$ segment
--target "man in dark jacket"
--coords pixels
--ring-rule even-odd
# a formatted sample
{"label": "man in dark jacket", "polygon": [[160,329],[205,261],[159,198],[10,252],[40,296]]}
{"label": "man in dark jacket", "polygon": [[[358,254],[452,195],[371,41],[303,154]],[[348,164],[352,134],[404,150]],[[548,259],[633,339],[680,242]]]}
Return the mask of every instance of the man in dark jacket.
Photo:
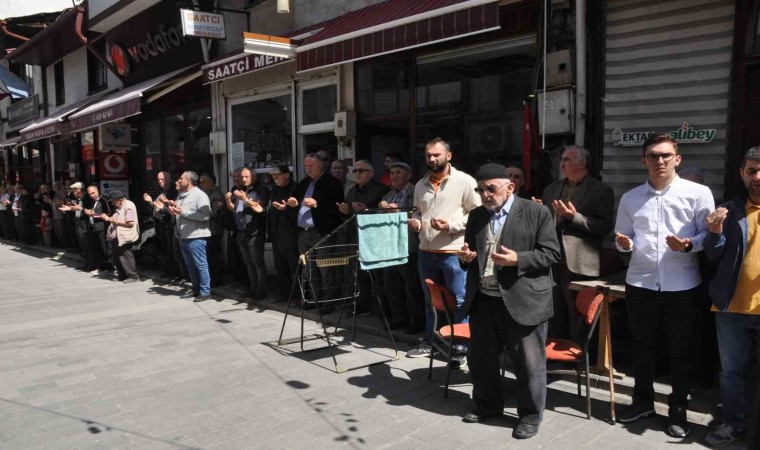
{"label": "man in dark jacket", "polygon": [[708,215],[706,220],[709,232],[704,244],[704,251],[708,259],[716,268],[714,275],[710,281],[708,291],[714,306],[719,352],[721,364],[720,383],[723,411],[721,424],[705,437],[705,443],[713,447],[724,447],[739,439],[753,427],[747,420],[750,414],[753,391],[750,376],[753,342],[760,340],[760,236],[757,231],[760,224],[760,147],[753,147],[745,155],[739,172],[747,189]]}
{"label": "man in dark jacket", "polygon": [[464,422],[479,422],[489,417],[502,415],[504,406],[499,357],[505,346],[514,364],[518,387],[517,411],[520,420],[513,432],[513,437],[519,439],[529,438],[537,434],[545,406],[546,392],[546,365],[545,342],[547,334],[547,322],[553,313],[551,266],[560,259],[560,248],[551,215],[547,209],[533,202],[519,198],[513,193],[514,184],[510,181],[505,167],[491,163],[481,167],[476,174],[477,190],[481,197],[482,205],[470,211],[465,232],[465,243],[458,255],[467,272],[465,304],[464,308],[470,318],[471,340],[468,357],[473,384],[474,411],[464,416]]}
{"label": "man in dark jacket", "polygon": [[98,187],[94,185],[87,186],[87,195],[92,203],[91,208],[84,209],[84,213],[88,218],[90,229],[89,237],[90,259],[88,265],[92,268],[96,268],[100,271],[104,271],[111,270],[112,266],[109,262],[111,254],[110,247],[106,241],[106,233],[107,225],[102,219],[103,214],[110,216],[112,213],[108,198],[100,195]]}
{"label": "man in dark jacket", "polygon": [[[348,192],[344,203],[339,204],[339,209],[345,220],[369,208],[377,208],[385,195],[389,191],[389,187],[374,179],[374,168],[369,160],[359,160],[354,165],[352,172],[356,183]],[[371,271],[359,270],[358,279],[360,292],[355,314],[360,315],[369,314],[371,307],[373,293],[384,300],[385,295],[383,289],[382,270],[375,270]],[[358,228],[355,221],[346,227],[346,243],[358,243]]]}
{"label": "man in dark jacket", "polygon": [[298,262],[298,235],[297,220],[298,210],[287,207],[287,199],[294,195],[296,187],[296,182],[292,180],[290,171],[287,165],[273,167],[270,173],[275,185],[271,193],[267,219],[268,223],[268,237],[272,244],[274,260],[277,276],[277,282],[280,292],[280,299],[287,300],[292,288],[293,278],[296,273]]}
{"label": "man in dark jacket", "polygon": [[[343,187],[336,179],[326,172],[327,168],[316,154],[307,154],[304,163],[307,176],[298,183],[294,195],[287,200],[288,207],[297,210],[298,242],[298,249],[300,254],[304,254],[336,229],[341,224],[341,216],[337,206],[344,201]],[[336,274],[332,268],[324,268],[318,269],[314,266],[307,269],[311,274],[312,293],[319,299],[331,298],[335,296]],[[334,240],[330,239],[321,243],[322,246],[330,245]]]}
{"label": "man in dark jacket", "polygon": [[157,183],[161,193],[154,199],[148,193],[144,193],[143,200],[147,204],[148,212],[155,219],[156,234],[161,244],[161,253],[164,259],[163,262],[164,272],[160,275],[169,278],[174,278],[182,275],[182,268],[184,265],[180,258],[176,258],[174,246],[174,222],[171,215],[168,210],[168,201],[174,201],[177,197],[177,190],[169,172],[163,171],[157,174]]}
{"label": "man in dark jacket", "polygon": [[269,200],[269,191],[257,179],[256,172],[248,168],[242,168],[240,172],[240,184],[239,189],[226,193],[226,199],[227,209],[235,213],[236,237],[241,255],[247,269],[251,290],[247,295],[251,300],[258,299],[263,299],[267,297],[267,271],[264,259],[264,252],[266,221],[266,207]]}

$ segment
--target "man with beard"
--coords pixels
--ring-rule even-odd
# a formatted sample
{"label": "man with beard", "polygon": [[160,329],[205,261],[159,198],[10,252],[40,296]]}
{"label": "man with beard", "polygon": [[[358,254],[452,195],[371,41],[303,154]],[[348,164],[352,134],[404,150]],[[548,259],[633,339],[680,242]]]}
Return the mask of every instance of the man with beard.
{"label": "man with beard", "polygon": [[161,253],[163,257],[164,272],[160,276],[170,278],[179,277],[181,273],[179,263],[175,258],[173,244],[173,229],[174,223],[171,215],[168,210],[168,201],[174,201],[177,197],[177,192],[174,184],[171,179],[169,172],[163,171],[157,174],[157,183],[161,191],[157,198],[153,199],[148,193],[144,193],[143,199],[149,208],[149,212],[153,217],[155,221],[156,233],[161,244]]}
{"label": "man with beard", "polygon": [[111,208],[108,199],[104,196],[100,196],[98,188],[95,184],[87,187],[87,195],[93,203],[91,208],[84,209],[85,214],[89,219],[90,230],[89,237],[90,259],[89,266],[97,268],[100,271],[106,271],[111,269],[111,265],[107,262],[110,260],[110,250],[107,245],[106,238],[106,227],[105,223],[102,219],[102,214],[111,215]]}
{"label": "man with beard", "polygon": [[[721,423],[703,441],[713,447],[724,447],[741,438],[746,433],[757,433],[756,426],[759,418],[750,419],[750,402],[754,393],[751,380],[752,352],[753,344],[760,340],[760,235],[758,231],[760,212],[760,147],[753,147],[746,152],[740,168],[740,175],[746,189],[728,202],[722,205],[707,217],[707,225],[710,233],[706,239],[704,251],[708,259],[716,268],[709,285],[708,293],[713,302],[721,367],[720,380],[723,413]],[[747,448],[758,448],[750,444]]]}
{"label": "man with beard", "polygon": [[270,173],[275,185],[271,193],[271,199],[267,214],[268,228],[268,237],[272,244],[273,254],[277,277],[277,285],[280,291],[280,300],[288,300],[298,263],[298,239],[297,216],[298,211],[294,208],[287,207],[287,199],[294,195],[296,183],[291,177],[290,169],[287,165],[273,167]]}
{"label": "man with beard", "polygon": [[[455,321],[459,323],[468,321],[464,310],[465,298],[465,272],[460,266],[457,253],[464,243],[464,234],[469,212],[482,203],[475,191],[476,181],[469,175],[454,168],[451,164],[452,153],[449,144],[441,138],[436,138],[427,143],[425,151],[425,158],[430,171],[416,184],[414,192],[414,205],[418,210],[409,221],[410,230],[419,233],[420,243],[418,265],[421,282],[428,278],[435,282],[446,286],[456,296],[457,306]],[[434,313],[427,288],[423,285],[426,317],[426,337],[418,343],[417,347],[407,353],[407,357],[428,357],[431,351],[430,343],[432,339]],[[465,361],[463,356],[457,356],[456,361],[460,364]]]}
{"label": "man with beard", "polygon": [[554,228],[554,223],[548,209],[528,200],[517,198],[505,167],[491,163],[481,166],[476,175],[478,192],[483,204],[470,212],[466,228],[465,241],[457,256],[467,268],[467,290],[465,312],[469,312],[471,336],[468,358],[473,384],[474,411],[463,416],[465,422],[476,423],[492,416],[502,416],[504,408],[500,356],[505,347],[514,364],[518,388],[517,408],[519,422],[513,431],[513,438],[523,439],[535,436],[542,420],[546,397],[546,357],[545,344],[549,319],[553,313],[553,305],[551,267],[560,259],[560,248]]}
{"label": "man with beard", "polygon": [[257,182],[257,173],[249,168],[241,168],[240,173],[240,184],[237,189],[226,194],[226,204],[228,210],[234,212],[237,244],[246,267],[250,285],[250,292],[246,294],[251,300],[258,299],[263,299],[267,297],[267,271],[264,256],[264,252],[266,225],[266,212],[265,208],[269,199],[269,192],[261,183]]}
{"label": "man with beard", "polygon": [[672,394],[668,397],[669,411],[666,432],[669,436],[682,439],[691,432],[686,413],[691,386],[694,327],[700,307],[701,280],[697,252],[701,251],[708,232],[706,218],[714,208],[714,200],[708,187],[679,178],[675,170],[681,161],[677,142],[668,134],[655,134],[646,139],[643,145],[642,163],[648,170],[647,182],[625,193],[620,200],[615,228],[617,249],[632,255],[626,275],[626,306],[633,339],[632,362],[635,383],[632,403],[617,416],[618,422],[627,424],[654,414],[654,383],[656,351],[662,344],[658,323],[663,324],[670,361]]}

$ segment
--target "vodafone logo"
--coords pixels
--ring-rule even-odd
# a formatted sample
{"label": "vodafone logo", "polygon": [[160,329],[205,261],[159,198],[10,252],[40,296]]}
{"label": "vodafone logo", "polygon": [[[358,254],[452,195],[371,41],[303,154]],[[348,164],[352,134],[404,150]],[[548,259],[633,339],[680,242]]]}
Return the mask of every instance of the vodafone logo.
{"label": "vodafone logo", "polygon": [[127,169],[127,155],[123,154],[108,154],[101,158],[101,178],[106,179],[128,179]]}
{"label": "vodafone logo", "polygon": [[130,64],[125,51],[122,47],[116,44],[110,44],[110,50],[108,56],[110,61],[115,67],[120,76],[127,77],[130,73]]}

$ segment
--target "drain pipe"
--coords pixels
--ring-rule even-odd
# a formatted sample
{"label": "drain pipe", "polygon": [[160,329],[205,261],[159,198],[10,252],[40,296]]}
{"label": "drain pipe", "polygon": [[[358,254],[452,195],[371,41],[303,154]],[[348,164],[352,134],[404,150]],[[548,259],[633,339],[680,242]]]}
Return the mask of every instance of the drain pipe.
{"label": "drain pipe", "polygon": [[7,29],[7,21],[5,20],[0,20],[0,26],[2,29],[3,33],[9,36],[20,40],[25,42],[30,40],[30,38],[23,36],[17,34],[12,32]]}
{"label": "drain pipe", "polygon": [[576,25],[575,30],[576,36],[576,96],[575,119],[575,145],[581,146],[585,146],[586,123],[587,111],[587,92],[586,69],[586,0],[576,0]]}
{"label": "drain pipe", "polygon": [[97,52],[97,51],[89,42],[82,32],[82,26],[84,14],[84,8],[80,6],[77,9],[77,16],[75,26],[75,31],[78,37],[85,47],[91,54],[108,68],[123,84],[126,78],[119,74],[117,69],[105,58]]}

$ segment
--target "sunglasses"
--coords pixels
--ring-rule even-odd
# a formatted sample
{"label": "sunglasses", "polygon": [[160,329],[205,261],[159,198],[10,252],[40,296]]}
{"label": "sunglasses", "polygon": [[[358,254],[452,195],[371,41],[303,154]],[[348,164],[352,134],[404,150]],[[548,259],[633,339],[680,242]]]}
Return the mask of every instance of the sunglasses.
{"label": "sunglasses", "polygon": [[353,169],[352,172],[354,174],[358,174],[366,172],[371,172],[371,170],[367,169],[363,169],[359,168],[357,169]]}
{"label": "sunglasses", "polygon": [[510,183],[508,182],[498,186],[489,185],[484,188],[476,187],[474,190],[476,193],[481,194],[483,193],[494,194],[500,190],[503,187]]}

